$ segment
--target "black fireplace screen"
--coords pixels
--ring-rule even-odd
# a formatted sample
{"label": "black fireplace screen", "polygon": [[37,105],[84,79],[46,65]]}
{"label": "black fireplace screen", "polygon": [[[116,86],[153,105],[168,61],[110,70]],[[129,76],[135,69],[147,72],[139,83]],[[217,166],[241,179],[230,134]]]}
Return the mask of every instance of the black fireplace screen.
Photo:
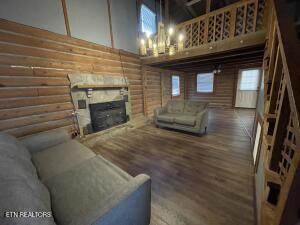
{"label": "black fireplace screen", "polygon": [[126,109],[124,100],[120,100],[122,101],[115,101],[107,102],[103,103],[89,104],[91,119],[93,131],[95,132],[107,129],[114,126],[127,122]]}

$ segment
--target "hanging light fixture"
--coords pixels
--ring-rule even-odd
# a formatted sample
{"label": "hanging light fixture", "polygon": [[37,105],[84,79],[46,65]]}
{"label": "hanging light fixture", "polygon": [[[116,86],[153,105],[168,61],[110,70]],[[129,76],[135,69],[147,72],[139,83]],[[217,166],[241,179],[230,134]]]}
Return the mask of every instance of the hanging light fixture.
{"label": "hanging light fixture", "polygon": [[216,75],[221,73],[221,65],[220,64],[218,65],[213,66],[216,68],[213,70],[214,75],[215,73]]}
{"label": "hanging light fixture", "polygon": [[144,39],[141,39],[140,43],[141,47],[140,45],[140,51],[141,55],[145,56],[147,53],[146,47],[146,43]]}
{"label": "hanging light fixture", "polygon": [[181,32],[178,36],[178,51],[182,51],[184,48],[184,36]]}

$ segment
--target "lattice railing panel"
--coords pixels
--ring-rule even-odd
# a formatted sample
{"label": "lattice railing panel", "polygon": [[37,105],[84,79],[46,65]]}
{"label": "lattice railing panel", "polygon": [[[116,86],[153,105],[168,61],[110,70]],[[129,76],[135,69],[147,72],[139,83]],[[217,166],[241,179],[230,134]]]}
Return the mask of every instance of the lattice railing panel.
{"label": "lattice railing panel", "polygon": [[296,139],[295,128],[293,122],[293,116],[294,115],[290,114],[289,122],[287,128],[287,132],[285,140],[284,139],[283,149],[281,153],[281,160],[279,164],[279,174],[282,181],[283,182],[284,182],[291,166],[295,166],[291,164],[293,164],[293,159],[295,155],[296,149]]}
{"label": "lattice railing panel", "polygon": [[192,41],[191,43],[192,37],[192,24],[189,24],[185,26],[185,48],[190,48],[192,45]]}
{"label": "lattice railing panel", "polygon": [[213,42],[215,39],[215,16],[211,16],[213,17],[209,17],[208,22],[208,43]]}
{"label": "lattice railing panel", "polygon": [[284,73],[282,69],[281,73],[281,77],[280,84],[278,92],[276,104],[275,113],[277,116],[281,103],[282,99],[285,85],[284,80]]}
{"label": "lattice railing panel", "polygon": [[199,45],[201,45],[205,43],[205,22],[204,20],[200,20],[199,23]]}
{"label": "lattice railing panel", "polygon": [[223,19],[224,15],[223,13],[221,14],[216,15],[215,31],[215,41],[219,41],[222,40],[223,36]]}
{"label": "lattice railing panel", "polygon": [[265,0],[258,0],[257,18],[256,21],[256,30],[261,30],[263,27],[264,16]]}
{"label": "lattice railing panel", "polygon": [[235,35],[237,36],[243,34],[244,24],[245,10],[245,6],[240,6],[242,7],[238,7],[236,11],[236,16],[235,31]]}
{"label": "lattice railing panel", "polygon": [[192,24],[192,30],[191,39],[191,43],[192,47],[194,47],[199,45],[199,22],[196,22]]}
{"label": "lattice railing panel", "polygon": [[255,15],[256,4],[255,3],[251,3],[247,5],[246,23],[245,29],[245,33],[250,33],[254,31]]}
{"label": "lattice railing panel", "polygon": [[231,22],[230,24],[231,18],[231,13],[230,11],[226,11],[224,14],[224,18],[223,33],[223,39],[226,39],[230,37],[230,30],[231,32],[230,28]]}

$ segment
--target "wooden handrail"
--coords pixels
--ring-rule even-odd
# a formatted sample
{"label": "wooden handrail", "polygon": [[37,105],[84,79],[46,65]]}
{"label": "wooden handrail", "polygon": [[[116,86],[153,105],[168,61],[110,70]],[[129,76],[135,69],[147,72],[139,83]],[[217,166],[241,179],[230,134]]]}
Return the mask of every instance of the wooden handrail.
{"label": "wooden handrail", "polygon": [[[300,111],[300,91],[298,87],[300,80],[299,76],[300,72],[298,60],[300,56],[300,43],[293,23],[293,19],[287,6],[283,1],[277,0],[271,0],[270,9],[271,7],[270,16],[271,20],[264,63],[265,79],[265,89],[271,92],[267,91],[265,97],[265,111],[267,115],[270,114],[274,115],[272,121],[265,119],[263,127],[264,136],[262,141],[267,144],[263,148],[265,155],[264,161],[265,175],[263,201],[261,225],[273,225],[288,224],[284,221],[289,220],[288,215],[283,213],[288,211],[290,206],[295,207],[294,201],[300,200],[288,197],[292,194],[297,172],[299,173],[300,169],[300,129],[299,125]],[[270,184],[275,184],[279,190],[277,198],[277,202],[273,203],[271,212],[267,206],[268,200],[272,194],[269,187]],[[281,182],[275,181],[269,176],[270,170],[278,175]],[[270,140],[266,140],[267,133]],[[291,210],[296,212],[298,210]]]}

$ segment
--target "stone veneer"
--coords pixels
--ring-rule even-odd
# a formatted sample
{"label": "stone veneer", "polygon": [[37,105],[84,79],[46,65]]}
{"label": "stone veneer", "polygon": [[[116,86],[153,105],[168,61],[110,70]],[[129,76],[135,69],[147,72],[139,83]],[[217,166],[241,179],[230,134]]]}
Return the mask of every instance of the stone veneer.
{"label": "stone veneer", "polygon": [[[128,86],[128,79],[123,76],[112,76],[91,74],[78,73],[74,74],[70,74],[68,75],[71,85],[71,94],[73,103],[75,107],[77,119],[81,136],[86,135],[91,126],[91,119],[90,115],[89,104],[106,102],[122,100],[127,98],[128,100],[126,103],[126,113],[129,117],[129,121],[131,118],[131,108],[130,95]],[[117,85],[123,85],[128,87],[126,88],[99,88],[95,87],[90,90],[86,88],[78,88],[78,85],[106,85],[110,86]],[[78,100],[84,100],[86,103],[86,108],[79,109]]]}

